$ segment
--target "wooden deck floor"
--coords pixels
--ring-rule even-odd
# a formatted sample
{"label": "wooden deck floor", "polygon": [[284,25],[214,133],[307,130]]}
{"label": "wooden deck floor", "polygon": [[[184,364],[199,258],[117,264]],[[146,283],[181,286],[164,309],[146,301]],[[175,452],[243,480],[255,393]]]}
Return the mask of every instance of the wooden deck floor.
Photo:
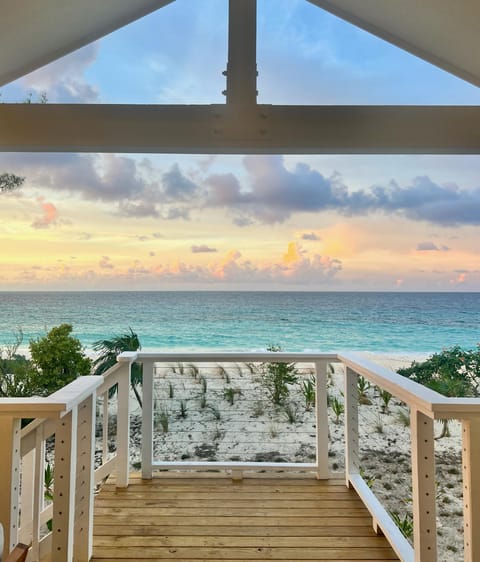
{"label": "wooden deck floor", "polygon": [[96,498],[93,562],[104,562],[128,560],[138,562],[159,560],[163,562],[255,560],[284,561],[363,561],[367,560],[384,561],[398,560],[384,537],[374,535],[369,514],[355,493],[347,489],[341,480],[318,481],[312,478],[253,478],[235,482],[227,478],[180,478],[162,477],[143,482],[139,477],[132,479],[128,490],[116,490],[113,483],[107,483]]}

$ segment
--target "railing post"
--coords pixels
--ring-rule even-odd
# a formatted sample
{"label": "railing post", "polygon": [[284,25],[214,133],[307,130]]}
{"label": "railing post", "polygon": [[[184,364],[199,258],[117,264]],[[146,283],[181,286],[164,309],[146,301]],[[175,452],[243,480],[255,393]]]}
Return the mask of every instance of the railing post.
{"label": "railing post", "polygon": [[73,557],[75,510],[76,461],[77,443],[77,406],[66,414],[56,423],[55,436],[54,494],[52,540],[52,562],[71,562]]}
{"label": "railing post", "polygon": [[124,367],[119,375],[118,390],[117,436],[117,460],[116,487],[121,488],[128,487],[129,477],[130,451],[129,453],[130,437],[130,415],[129,406],[130,398],[129,394],[130,386],[132,362],[124,363]]}
{"label": "railing post", "polygon": [[434,420],[412,407],[410,416],[411,422],[412,460],[413,521],[414,525],[414,549],[416,562],[437,562],[436,509],[435,461],[434,452]]}
{"label": "railing post", "polygon": [[30,544],[33,526],[34,490],[35,466],[35,459],[36,451],[33,447],[29,452],[24,455],[21,461],[21,492],[20,508],[21,510],[20,517],[19,542],[26,544]]}
{"label": "railing post", "polygon": [[95,399],[95,393],[84,400],[78,407],[77,438],[77,459],[75,524],[74,553],[75,562],[88,562],[92,554],[93,526],[94,455]]}
{"label": "railing post", "polygon": [[345,420],[345,461],[346,485],[350,488],[350,475],[355,475],[360,473],[359,451],[358,407],[357,374],[347,366],[345,374],[345,385],[344,389],[345,407],[344,422]]}
{"label": "railing post", "polygon": [[153,447],[153,374],[154,362],[143,360],[143,387],[142,430],[142,442],[141,457],[142,479],[152,479]]}
{"label": "railing post", "polygon": [[0,474],[2,475],[0,479],[0,523],[3,528],[4,539],[3,552],[3,559],[16,546],[18,539],[19,501],[20,475],[20,420],[6,416],[0,416],[0,442],[2,445],[2,452],[0,456]]}
{"label": "railing post", "polygon": [[462,420],[462,456],[463,478],[464,525],[464,558],[465,562],[474,562],[480,559],[480,536],[479,532],[480,518],[480,483],[479,479],[480,469],[480,418],[466,420]]}
{"label": "railing post", "polygon": [[316,377],[315,375],[316,387],[316,421],[317,443],[316,460],[317,458],[317,479],[329,479],[328,454],[328,447],[329,443],[328,434],[327,390],[327,374],[328,362],[324,361],[318,361],[315,364]]}
{"label": "railing post", "polygon": [[33,492],[33,512],[32,535],[32,551],[34,558],[41,559],[40,544],[40,532],[41,528],[40,517],[40,513],[43,509],[45,501],[45,484],[44,480],[45,462],[45,446],[44,423],[36,429],[35,442],[35,476]]}

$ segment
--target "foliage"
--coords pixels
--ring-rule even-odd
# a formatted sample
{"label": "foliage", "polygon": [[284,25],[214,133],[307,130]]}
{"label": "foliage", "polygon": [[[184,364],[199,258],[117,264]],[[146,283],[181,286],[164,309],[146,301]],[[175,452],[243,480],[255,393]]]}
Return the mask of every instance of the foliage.
{"label": "foliage", "polygon": [[340,416],[344,413],[344,405],[337,397],[333,397],[331,401],[331,406],[334,413],[336,417],[335,422],[335,423],[339,423]]}
{"label": "foliage", "polygon": [[316,388],[315,381],[315,377],[311,376],[310,378],[302,381],[301,389],[303,396],[305,400],[305,406],[307,411],[310,411],[315,404]]}
{"label": "foliage", "polygon": [[240,389],[237,389],[229,387],[224,390],[224,398],[228,401],[230,405],[234,404],[235,397],[236,395],[240,395],[241,393]]}
{"label": "foliage", "polygon": [[371,405],[371,402],[367,395],[367,391],[369,390],[371,386],[370,382],[366,380],[363,376],[358,376],[357,381],[358,400],[360,404]]}
{"label": "foliage", "polygon": [[[54,472],[52,466],[48,463],[47,463],[44,470],[44,499],[49,503],[53,502],[54,498],[54,492],[53,488],[54,484]],[[53,520],[49,519],[46,523],[47,528],[51,533],[53,526]]]}
{"label": "foliage", "polygon": [[382,412],[386,414],[389,413],[389,405],[392,398],[392,394],[386,390],[384,389],[379,388],[379,395],[382,402]]}
{"label": "foliage", "polygon": [[188,409],[186,400],[180,400],[179,404],[180,408],[179,415],[180,418],[186,418],[188,414],[187,413]]}
{"label": "foliage", "polygon": [[[129,331],[123,334],[114,336],[110,339],[99,340],[93,343],[93,350],[100,353],[96,360],[93,363],[95,375],[100,375],[116,364],[118,355],[125,351],[136,351],[141,349],[140,341],[137,334],[129,327]],[[143,378],[142,373],[142,366],[137,363],[133,363],[131,369],[131,386],[138,403],[142,408],[142,400],[138,388],[142,383]],[[114,392],[117,390],[115,386]]]}
{"label": "foliage", "polygon": [[409,539],[413,537],[414,528],[413,527],[413,520],[410,514],[406,513],[402,519],[398,512],[390,512],[390,516],[405,538]]}
{"label": "foliage", "polygon": [[[459,345],[443,350],[439,353],[434,354],[426,360],[419,363],[414,361],[410,367],[398,369],[398,373],[440,393],[448,397],[474,397],[479,396],[480,372],[480,344],[476,350],[463,350]],[[443,420],[442,431],[438,438],[449,436],[448,420]]]}
{"label": "foliage", "polygon": [[30,341],[30,351],[34,370],[32,374],[32,381],[38,394],[48,395],[58,390],[74,380],[79,376],[90,374],[91,362],[89,358],[84,355],[81,342],[76,338],[71,336],[72,328],[71,324],[63,324],[51,329],[46,336]]}
{"label": "foliage", "polygon": [[[276,363],[266,363],[262,365],[261,380],[263,385],[267,391],[274,405],[283,405],[289,395],[290,390],[288,385],[296,384],[297,380],[297,371],[294,363],[274,362]],[[271,352],[281,352],[281,346],[270,346],[266,349]]]}
{"label": "foliage", "polygon": [[288,423],[290,424],[294,424],[300,421],[298,409],[296,404],[292,402],[291,402],[284,404],[284,412]]}
{"label": "foliage", "polygon": [[158,420],[160,424],[164,433],[168,433],[169,427],[169,414],[167,410],[166,409],[162,409],[158,415]]}
{"label": "foliage", "polygon": [[31,362],[25,356],[18,354],[18,350],[23,340],[23,334],[20,328],[14,335],[14,343],[0,347],[0,397],[22,397],[34,395],[35,391],[32,380]]}
{"label": "foliage", "polygon": [[11,192],[17,189],[23,185],[25,178],[16,175],[11,173],[2,173],[0,176],[0,193],[5,192]]}
{"label": "foliage", "polygon": [[451,347],[433,355],[423,362],[414,361],[410,367],[398,369],[398,373],[434,390],[448,397],[460,397],[479,396],[480,372],[480,344],[476,350],[464,350],[458,346]]}
{"label": "foliage", "polygon": [[361,477],[364,481],[367,486],[371,489],[377,477],[368,475],[363,467],[360,467],[359,472],[359,473]]}

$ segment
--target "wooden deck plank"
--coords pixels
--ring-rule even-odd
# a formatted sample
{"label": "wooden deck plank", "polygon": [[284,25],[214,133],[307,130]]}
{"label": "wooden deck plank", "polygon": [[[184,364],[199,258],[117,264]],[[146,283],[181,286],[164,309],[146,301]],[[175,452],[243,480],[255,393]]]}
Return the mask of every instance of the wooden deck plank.
{"label": "wooden deck plank", "polygon": [[384,538],[373,533],[371,518],[355,492],[346,488],[343,480],[318,481],[311,477],[249,478],[238,482],[210,476],[206,478],[162,477],[145,482],[134,476],[128,489],[116,490],[112,482],[108,482],[97,497],[95,503],[94,549],[92,562],[144,562],[231,561],[267,560],[271,562],[318,561],[390,561],[398,559]]}

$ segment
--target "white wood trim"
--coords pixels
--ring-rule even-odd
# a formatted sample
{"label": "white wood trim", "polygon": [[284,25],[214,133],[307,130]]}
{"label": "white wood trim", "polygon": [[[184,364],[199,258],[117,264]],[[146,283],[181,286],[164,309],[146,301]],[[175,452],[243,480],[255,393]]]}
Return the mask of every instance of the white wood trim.
{"label": "white wood trim", "polygon": [[220,469],[233,470],[237,469],[257,471],[264,469],[277,469],[280,471],[291,470],[295,471],[302,470],[317,472],[317,463],[288,463],[284,462],[278,463],[264,462],[218,461],[205,462],[201,461],[155,461],[151,464],[153,469],[173,469],[177,470],[202,469]]}
{"label": "white wood trim", "polygon": [[130,423],[129,400],[129,396],[131,373],[131,363],[124,363],[118,383],[118,397],[117,428],[117,471],[117,478],[116,485],[120,488],[128,486],[130,457],[129,453],[130,435]]}
{"label": "white wood trim", "polygon": [[346,483],[349,487],[352,475],[359,474],[360,469],[359,452],[359,436],[358,413],[358,404],[357,375],[350,367],[346,367],[345,371],[344,390],[344,418],[345,432],[345,461]]}
{"label": "white wood trim", "polygon": [[100,482],[105,478],[115,471],[117,461],[116,457],[112,457],[112,458],[105,462],[95,470],[94,475],[94,482],[96,486]]}
{"label": "white wood trim", "polygon": [[480,513],[480,418],[473,420],[464,420],[462,423],[462,458],[463,480],[464,534],[464,558],[465,562],[477,562],[480,558],[480,535],[479,531]]}
{"label": "white wood trim", "polygon": [[92,555],[93,535],[93,521],[94,461],[95,439],[95,393],[83,401],[78,407],[77,438],[77,451],[75,513],[74,554],[75,562],[89,562]]}
{"label": "white wood trim", "polygon": [[141,459],[142,479],[152,479],[153,447],[153,395],[154,373],[154,364],[153,360],[145,360],[141,362],[143,366],[142,403],[142,428]]}
{"label": "white wood trim", "polygon": [[434,423],[432,419],[416,409],[412,407],[410,417],[411,421],[412,481],[414,538],[415,562],[437,562],[436,502],[435,467],[434,442]]}
{"label": "white wood trim", "polygon": [[291,106],[226,104],[222,105],[181,105],[177,106],[151,105],[65,104],[0,104],[0,152],[89,152],[223,154],[480,154],[480,108],[476,106]]}
{"label": "white wood trim", "polygon": [[76,469],[77,434],[77,408],[75,407],[58,422],[55,433],[55,463],[54,474],[55,482],[53,514],[52,562],[73,562],[73,556],[75,509]]}
{"label": "white wood trim", "polygon": [[327,408],[327,375],[328,361],[317,361],[315,364],[315,381],[316,393],[315,402],[316,424],[316,444],[317,474],[317,479],[329,479],[329,473],[328,458],[329,442],[328,409]]}
{"label": "white wood trim", "polygon": [[31,539],[34,503],[35,473],[35,468],[36,460],[35,456],[36,452],[35,449],[31,449],[27,454],[21,457],[21,485],[20,516],[19,541],[24,544],[29,544]]}
{"label": "white wood trim", "polygon": [[15,419],[7,417],[0,417],[0,442],[2,445],[2,453],[0,456],[0,473],[2,476],[0,479],[0,524],[2,525],[4,534],[3,557],[5,558],[10,551],[15,547],[18,541],[19,502],[20,482],[20,419]]}

